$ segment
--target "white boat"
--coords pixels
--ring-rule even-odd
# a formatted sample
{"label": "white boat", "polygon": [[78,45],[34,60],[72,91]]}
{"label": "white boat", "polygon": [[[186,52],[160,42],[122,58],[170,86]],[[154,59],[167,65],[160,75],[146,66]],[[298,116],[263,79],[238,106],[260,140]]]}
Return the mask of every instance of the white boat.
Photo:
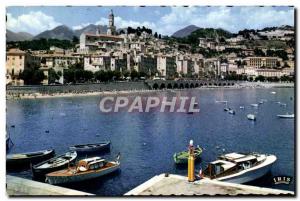
{"label": "white boat", "polygon": [[104,159],[100,157],[96,157],[88,158],[80,160],[76,166],[74,167],[70,167],[66,169],[46,174],[46,182],[50,184],[56,184],[69,183],[78,182],[82,181],[97,178],[106,175],[115,171],[119,169],[120,165],[120,163],[119,159],[120,155],[118,155],[116,160],[114,161],[107,161]]}
{"label": "white boat", "polygon": [[230,114],[231,114],[235,115],[235,111],[231,109],[227,112]]}
{"label": "white boat", "polygon": [[258,107],[258,104],[251,104],[252,107]]}
{"label": "white boat", "polygon": [[272,91],[271,94],[276,94],[276,92],[274,91]]}
{"label": "white boat", "polygon": [[255,121],[256,120],[256,116],[253,114],[248,114],[247,117],[250,121],[251,120]]}
{"label": "white boat", "polygon": [[245,109],[245,107],[243,106],[238,107],[241,109]]}
{"label": "white boat", "polygon": [[204,171],[204,177],[209,178],[213,180],[224,181],[234,183],[246,183],[257,179],[263,176],[268,173],[273,165],[278,158],[274,155],[263,154],[253,153],[246,154],[236,153],[230,153],[221,156],[215,161],[211,162],[208,166]]}
{"label": "white boat", "polygon": [[277,115],[277,117],[282,118],[294,118],[294,114],[280,114],[282,115]]}

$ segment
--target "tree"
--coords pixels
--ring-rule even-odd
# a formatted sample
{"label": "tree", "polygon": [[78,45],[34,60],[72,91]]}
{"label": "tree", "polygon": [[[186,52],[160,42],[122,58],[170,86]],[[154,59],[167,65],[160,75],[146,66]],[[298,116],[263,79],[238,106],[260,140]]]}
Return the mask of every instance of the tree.
{"label": "tree", "polygon": [[161,34],[160,35],[159,33],[158,38],[161,39]]}
{"label": "tree", "polygon": [[261,81],[261,82],[265,81],[265,77],[261,75],[260,75],[256,77],[255,80],[256,81]]}
{"label": "tree", "polygon": [[254,50],[254,54],[257,56],[265,56],[265,54],[261,49],[255,48]]}
{"label": "tree", "polygon": [[157,32],[155,32],[154,35],[155,38],[159,37],[158,36]]}
{"label": "tree", "polygon": [[72,41],[74,44],[78,44],[79,42],[79,38],[77,36],[73,36]]}
{"label": "tree", "polygon": [[55,81],[58,80],[60,77],[56,72],[54,69],[50,68],[48,71],[48,82],[49,84],[57,82]]}
{"label": "tree", "polygon": [[29,69],[26,69],[22,72],[20,73],[19,78],[24,80],[25,85],[26,84],[30,84],[35,85],[39,84],[44,80],[45,76],[42,70],[31,68],[27,68]]}
{"label": "tree", "polygon": [[139,75],[137,71],[136,70],[132,70],[131,73],[131,79],[133,80],[137,78],[138,78]]}

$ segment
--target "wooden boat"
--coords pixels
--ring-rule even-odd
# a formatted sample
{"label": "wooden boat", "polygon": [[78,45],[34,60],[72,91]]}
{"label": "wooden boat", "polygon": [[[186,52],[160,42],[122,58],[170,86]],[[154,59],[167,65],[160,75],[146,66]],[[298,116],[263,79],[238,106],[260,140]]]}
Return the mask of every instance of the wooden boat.
{"label": "wooden boat", "polygon": [[110,146],[111,142],[109,141],[104,141],[106,142],[102,142],[91,144],[83,144],[75,145],[68,148],[72,151],[75,151],[79,153],[92,152],[108,150],[110,150]]}
{"label": "wooden boat", "polygon": [[76,166],[67,168],[67,169],[62,170],[53,172],[46,175],[46,182],[50,184],[56,184],[69,183],[78,182],[95,178],[111,173],[119,169],[120,165],[119,156],[121,155],[118,155],[116,160],[114,161],[107,161],[104,159],[100,157],[94,157],[81,160],[80,160]]}
{"label": "wooden boat", "polygon": [[33,166],[32,167],[33,178],[40,180],[44,180],[46,174],[52,172],[63,169],[74,163],[77,157],[77,153],[74,151],[72,152],[68,152],[62,155],[58,156],[57,156],[46,161],[45,161]]}
{"label": "wooden boat", "polygon": [[14,154],[10,154],[6,156],[6,164],[8,168],[18,168],[26,166],[29,168],[30,164],[35,164],[48,159],[52,158],[55,154],[55,150],[51,149],[49,150],[44,150],[35,152],[31,152]]}
{"label": "wooden boat", "polygon": [[274,155],[263,154],[253,153],[246,154],[238,153],[230,153],[220,156],[217,160],[212,162],[208,164],[207,168],[203,172],[203,177],[215,180],[228,182],[235,183],[244,183],[252,181],[261,177],[268,173],[273,165],[278,158]]}
{"label": "wooden boat", "polygon": [[[174,162],[177,164],[186,164],[188,163],[188,159],[189,155],[188,151],[181,151],[183,152],[175,153],[173,156]],[[198,146],[197,146],[194,151],[195,156],[195,160],[197,160],[201,158],[200,155],[201,157],[202,152],[202,148],[201,148]]]}
{"label": "wooden boat", "polygon": [[288,114],[277,115],[277,117],[282,118],[294,118],[294,114],[290,114],[286,113]]}
{"label": "wooden boat", "polygon": [[247,117],[250,121],[251,120],[255,121],[256,120],[256,116],[253,114],[248,114]]}
{"label": "wooden boat", "polygon": [[228,111],[229,114],[235,115],[235,111],[231,109],[231,110]]}

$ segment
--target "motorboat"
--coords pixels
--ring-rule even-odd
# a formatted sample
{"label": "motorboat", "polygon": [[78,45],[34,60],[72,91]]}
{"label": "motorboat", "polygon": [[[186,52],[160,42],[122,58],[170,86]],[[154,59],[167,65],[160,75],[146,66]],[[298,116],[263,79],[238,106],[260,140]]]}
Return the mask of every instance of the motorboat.
{"label": "motorboat", "polygon": [[253,114],[248,114],[247,117],[250,121],[251,120],[255,121],[256,120],[256,116]]}
{"label": "motorboat", "polygon": [[73,167],[69,167],[65,169],[49,173],[46,176],[46,182],[50,184],[56,184],[71,183],[83,181],[100,177],[106,175],[115,171],[119,169],[120,165],[120,161],[119,160],[120,156],[119,153],[115,161],[107,161],[107,160],[100,157],[96,157],[88,158],[80,160],[77,165]]}
{"label": "motorboat", "polygon": [[272,166],[278,158],[274,155],[254,153],[243,154],[245,153],[235,153],[235,152],[219,156],[217,160],[209,163],[207,167],[203,172],[203,177],[215,180],[241,184],[249,182],[257,179],[263,176],[268,173],[271,169]]}

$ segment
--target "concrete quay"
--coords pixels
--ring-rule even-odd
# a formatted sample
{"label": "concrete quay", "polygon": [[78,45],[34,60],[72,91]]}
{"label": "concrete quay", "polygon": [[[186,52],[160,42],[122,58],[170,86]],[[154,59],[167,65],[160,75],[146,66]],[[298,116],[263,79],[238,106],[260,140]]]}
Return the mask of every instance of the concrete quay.
{"label": "concrete quay", "polygon": [[225,196],[248,195],[284,195],[293,196],[294,192],[290,191],[259,187],[245,185],[211,180],[209,179],[204,179],[191,183],[187,181],[187,177],[176,175],[169,174],[169,175],[162,174],[155,176],[149,180],[133,189],[125,194],[125,196],[181,196],[191,196],[195,195],[200,196],[200,195],[205,196],[221,195]]}
{"label": "concrete quay", "polygon": [[70,189],[39,182],[34,181],[17,177],[8,175],[6,177],[6,191],[8,195],[8,196],[12,197],[23,196],[92,196],[93,194],[88,193]]}

